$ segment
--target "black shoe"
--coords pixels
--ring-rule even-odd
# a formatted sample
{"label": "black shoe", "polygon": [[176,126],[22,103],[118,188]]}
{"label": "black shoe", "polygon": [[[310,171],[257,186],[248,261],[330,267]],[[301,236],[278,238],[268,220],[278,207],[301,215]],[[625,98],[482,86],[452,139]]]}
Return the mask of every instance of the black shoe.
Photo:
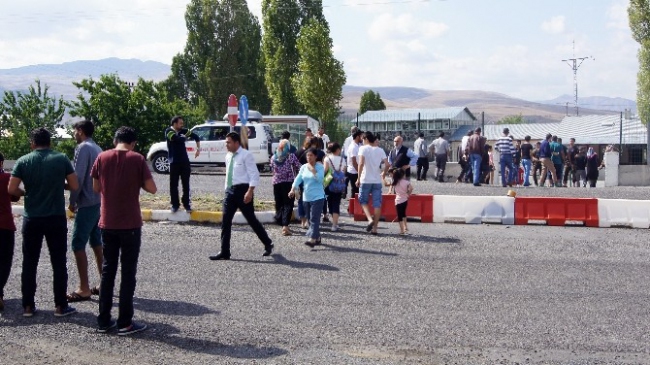
{"label": "black shoe", "polygon": [[373,223],[369,223],[366,228],[366,231],[369,232],[371,231],[373,227]]}
{"label": "black shoe", "polygon": [[230,260],[231,255],[221,252],[220,251],[217,255],[209,256],[209,259],[212,260]]}
{"label": "black shoe", "polygon": [[265,245],[265,250],[262,256],[265,257],[270,256],[272,253],[274,247],[273,243],[269,243],[271,244]]}
{"label": "black shoe", "polygon": [[309,241],[305,241],[304,244],[309,247],[312,248],[314,248],[316,244],[316,242]]}
{"label": "black shoe", "polygon": [[472,185],[479,187],[477,186],[481,186],[481,184],[479,183],[475,184]]}

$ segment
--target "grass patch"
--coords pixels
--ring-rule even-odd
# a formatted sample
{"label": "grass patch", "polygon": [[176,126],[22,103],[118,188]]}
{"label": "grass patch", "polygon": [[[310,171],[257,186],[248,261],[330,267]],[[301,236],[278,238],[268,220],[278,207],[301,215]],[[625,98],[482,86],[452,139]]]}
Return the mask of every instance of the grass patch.
{"label": "grass patch", "polygon": [[[223,198],[210,194],[203,194],[201,195],[192,195],[191,201],[193,209],[197,211],[222,211],[223,202]],[[167,195],[162,195],[142,194],[140,197],[140,203],[141,209],[163,210],[170,209],[170,197]],[[263,211],[274,210],[274,201],[261,201],[255,198],[254,203],[255,211]]]}

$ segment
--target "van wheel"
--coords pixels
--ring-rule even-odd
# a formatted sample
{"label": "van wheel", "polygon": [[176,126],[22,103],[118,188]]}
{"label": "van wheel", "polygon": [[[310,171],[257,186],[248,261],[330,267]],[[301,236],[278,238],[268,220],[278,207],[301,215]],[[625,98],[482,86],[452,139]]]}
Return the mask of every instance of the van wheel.
{"label": "van wheel", "polygon": [[170,166],[167,153],[162,152],[155,155],[154,156],[152,160],[152,165],[153,169],[156,173],[163,174],[168,174],[170,169]]}
{"label": "van wheel", "polygon": [[258,164],[257,167],[259,172],[265,172],[267,169],[267,165],[265,164]]}

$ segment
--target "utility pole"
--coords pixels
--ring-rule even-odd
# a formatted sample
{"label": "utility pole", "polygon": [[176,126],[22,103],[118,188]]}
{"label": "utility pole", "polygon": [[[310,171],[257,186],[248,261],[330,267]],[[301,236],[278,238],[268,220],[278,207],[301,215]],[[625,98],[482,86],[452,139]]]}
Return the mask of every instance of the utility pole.
{"label": "utility pole", "polygon": [[573,41],[573,51],[574,57],[569,59],[562,60],[562,62],[565,62],[572,68],[574,76],[574,101],[576,113],[577,117],[579,114],[578,99],[578,91],[577,72],[579,68],[585,59],[594,59],[592,56],[576,58],[575,55],[575,41]]}

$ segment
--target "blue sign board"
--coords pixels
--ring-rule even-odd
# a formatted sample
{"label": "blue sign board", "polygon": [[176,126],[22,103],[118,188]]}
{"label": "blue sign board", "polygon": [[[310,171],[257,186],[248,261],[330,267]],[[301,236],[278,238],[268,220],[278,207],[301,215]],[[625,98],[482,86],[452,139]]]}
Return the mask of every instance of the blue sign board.
{"label": "blue sign board", "polygon": [[242,125],[246,125],[248,120],[249,113],[249,109],[247,97],[244,95],[242,95],[239,101],[239,118],[242,124]]}

